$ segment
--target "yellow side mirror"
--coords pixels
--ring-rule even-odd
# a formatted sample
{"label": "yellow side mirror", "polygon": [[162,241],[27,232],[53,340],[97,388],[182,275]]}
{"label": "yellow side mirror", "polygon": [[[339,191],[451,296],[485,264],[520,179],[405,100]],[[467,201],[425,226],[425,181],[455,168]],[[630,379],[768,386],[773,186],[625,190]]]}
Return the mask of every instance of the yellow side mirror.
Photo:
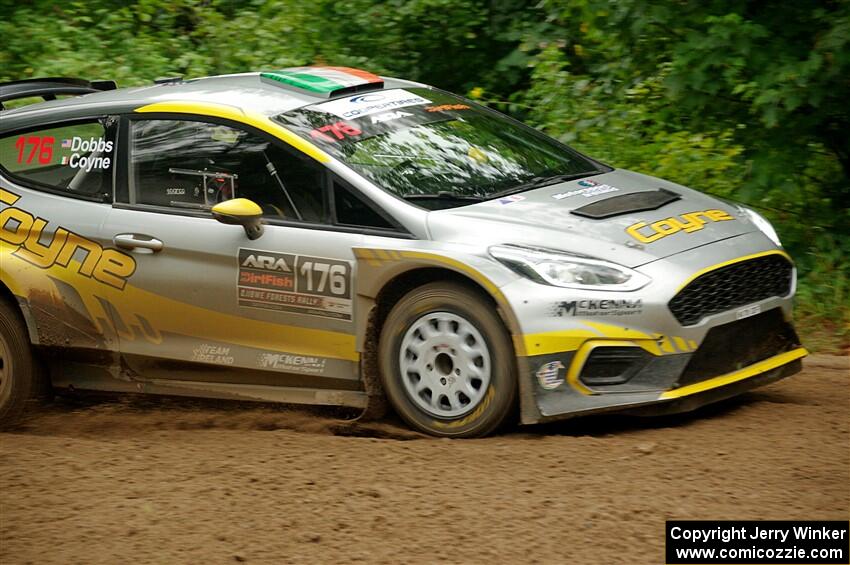
{"label": "yellow side mirror", "polygon": [[211,210],[213,217],[219,222],[230,225],[241,225],[244,229],[247,236],[251,241],[261,237],[263,230],[261,219],[262,215],[262,210],[259,205],[248,199],[242,198],[236,198],[216,204]]}

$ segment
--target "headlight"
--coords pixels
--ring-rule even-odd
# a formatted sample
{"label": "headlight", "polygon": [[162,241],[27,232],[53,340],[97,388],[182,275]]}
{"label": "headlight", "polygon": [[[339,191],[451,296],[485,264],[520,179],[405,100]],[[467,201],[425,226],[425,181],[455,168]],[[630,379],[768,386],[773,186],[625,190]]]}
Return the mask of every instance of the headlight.
{"label": "headlight", "polygon": [[758,213],[751,209],[738,205],[738,209],[765,235],[778,246],[782,247],[782,245],[777,233],[768,220]]}
{"label": "headlight", "polygon": [[538,282],[560,287],[590,290],[617,291],[633,291],[643,287],[650,282],[650,278],[627,267],[599,260],[573,256],[563,253],[539,249],[508,245],[489,247],[490,254],[499,261],[520,274]]}

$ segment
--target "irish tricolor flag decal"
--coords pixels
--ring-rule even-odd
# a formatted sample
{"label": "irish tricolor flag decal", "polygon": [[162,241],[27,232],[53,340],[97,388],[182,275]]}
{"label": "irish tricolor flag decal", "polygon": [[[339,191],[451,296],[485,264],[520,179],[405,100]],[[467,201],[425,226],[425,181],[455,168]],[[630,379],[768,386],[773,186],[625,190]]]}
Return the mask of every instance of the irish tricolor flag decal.
{"label": "irish tricolor flag decal", "polygon": [[383,84],[382,78],[366,71],[345,67],[316,67],[299,67],[259,73],[262,78],[285,84],[300,89],[329,96],[342,90],[352,93],[367,89],[380,88]]}

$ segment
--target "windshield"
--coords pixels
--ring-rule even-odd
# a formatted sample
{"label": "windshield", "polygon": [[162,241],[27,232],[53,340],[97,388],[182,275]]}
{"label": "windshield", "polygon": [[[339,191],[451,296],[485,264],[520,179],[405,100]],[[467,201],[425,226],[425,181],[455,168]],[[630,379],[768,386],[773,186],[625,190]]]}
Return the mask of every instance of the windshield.
{"label": "windshield", "polygon": [[501,115],[449,94],[424,88],[388,90],[353,96],[300,108],[277,116],[278,121],[316,144],[386,191],[431,209],[459,206],[530,188],[557,181],[560,176],[575,178],[600,172],[597,165],[550,138]]}

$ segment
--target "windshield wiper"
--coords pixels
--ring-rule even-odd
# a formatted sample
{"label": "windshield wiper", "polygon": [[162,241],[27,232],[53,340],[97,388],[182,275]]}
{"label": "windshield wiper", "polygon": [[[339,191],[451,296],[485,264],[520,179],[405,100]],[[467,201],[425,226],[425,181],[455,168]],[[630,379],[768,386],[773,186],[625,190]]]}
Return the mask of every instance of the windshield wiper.
{"label": "windshield wiper", "polygon": [[575,180],[602,173],[603,171],[594,170],[589,172],[543,176],[535,177],[505,190],[490,194],[487,198],[493,199],[537,188],[568,181]]}
{"label": "windshield wiper", "polygon": [[480,202],[488,198],[479,196],[467,195],[460,195],[445,191],[441,191],[436,193],[410,193],[400,196],[406,200],[446,200],[459,201]]}

